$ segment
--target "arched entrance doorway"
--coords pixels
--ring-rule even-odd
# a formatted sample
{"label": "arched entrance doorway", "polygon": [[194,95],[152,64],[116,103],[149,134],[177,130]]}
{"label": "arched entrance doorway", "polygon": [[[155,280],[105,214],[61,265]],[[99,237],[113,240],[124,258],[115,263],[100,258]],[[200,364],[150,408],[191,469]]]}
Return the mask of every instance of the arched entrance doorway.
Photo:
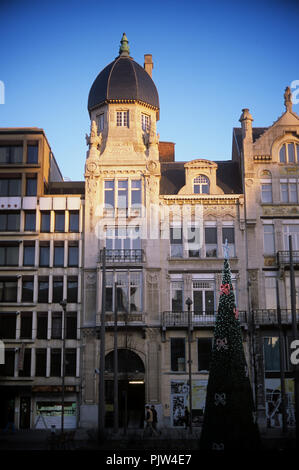
{"label": "arched entrance doorway", "polygon": [[[145,394],[144,376],[145,370],[143,362],[137,354],[128,349],[118,349],[118,392],[119,414],[119,426],[124,427],[126,422],[128,428],[142,428],[144,420]],[[112,351],[106,355],[105,362],[105,384],[106,406],[106,427],[113,427],[114,382],[114,352]]]}

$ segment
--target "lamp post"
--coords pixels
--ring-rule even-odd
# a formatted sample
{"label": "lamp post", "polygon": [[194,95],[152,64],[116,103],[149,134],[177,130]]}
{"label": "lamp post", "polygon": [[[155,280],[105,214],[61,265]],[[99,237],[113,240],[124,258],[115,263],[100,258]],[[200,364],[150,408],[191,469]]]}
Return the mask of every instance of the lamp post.
{"label": "lamp post", "polygon": [[191,366],[192,368],[191,351],[191,309],[192,301],[189,296],[186,301],[186,303],[188,310],[188,361],[189,383],[189,413],[190,411],[189,420],[189,424],[190,432],[192,435],[192,371]]}
{"label": "lamp post", "polygon": [[64,431],[64,413],[65,391],[65,348],[66,326],[66,312],[67,302],[65,299],[60,302],[60,304],[63,309],[63,319],[62,340],[62,400],[61,409],[62,407],[61,414],[61,433],[65,432]]}

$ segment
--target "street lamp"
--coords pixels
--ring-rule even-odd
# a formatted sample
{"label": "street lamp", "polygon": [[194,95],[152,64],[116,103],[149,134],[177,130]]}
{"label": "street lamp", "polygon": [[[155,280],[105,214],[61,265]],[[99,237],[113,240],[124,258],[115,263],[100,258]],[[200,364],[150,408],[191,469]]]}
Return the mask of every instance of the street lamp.
{"label": "street lamp", "polygon": [[62,402],[61,409],[62,407],[61,413],[62,411],[61,418],[61,433],[65,432],[64,431],[64,413],[65,391],[65,348],[66,326],[66,311],[67,303],[66,299],[65,299],[60,302],[60,305],[63,309],[63,322],[62,343]]}
{"label": "street lamp", "polygon": [[189,411],[190,413],[189,418],[190,422],[189,420],[190,433],[192,434],[192,372],[191,367],[192,363],[191,356],[191,306],[193,303],[189,296],[186,301],[186,303],[188,310],[188,360],[189,382]]}

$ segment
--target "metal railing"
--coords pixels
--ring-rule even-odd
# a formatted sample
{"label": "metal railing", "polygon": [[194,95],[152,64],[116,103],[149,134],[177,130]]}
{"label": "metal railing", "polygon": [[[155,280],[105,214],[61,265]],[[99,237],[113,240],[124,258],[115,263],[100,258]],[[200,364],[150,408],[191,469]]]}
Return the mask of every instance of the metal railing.
{"label": "metal railing", "polygon": [[[140,249],[106,249],[106,262],[109,263],[137,263],[144,262],[144,250]],[[100,262],[102,262],[103,249],[100,252]]]}
{"label": "metal railing", "polygon": [[[277,254],[277,261],[278,265],[289,265],[290,261],[290,252],[288,251],[278,251]],[[293,250],[293,263],[297,265],[299,264],[299,251],[297,251]]]}
{"label": "metal railing", "polygon": [[[166,311],[162,313],[162,326],[167,327],[188,327],[188,312],[186,311],[174,312],[170,311]],[[191,311],[191,327],[214,326],[216,319],[217,311]],[[247,323],[247,317],[245,311],[241,311],[239,314],[239,319],[241,323]]]}
{"label": "metal railing", "polygon": [[[129,323],[136,323],[134,322],[140,323],[144,323],[144,314],[140,312],[133,313],[119,312],[117,314],[117,320],[118,322]],[[114,323],[114,313],[106,313],[105,316],[106,323]]]}
{"label": "metal railing", "polygon": [[[254,323],[260,325],[278,325],[277,313],[277,309],[259,309],[252,311]],[[281,323],[291,325],[292,321],[292,314],[291,310],[287,309],[281,309]],[[299,323],[299,310],[296,310],[296,319]]]}

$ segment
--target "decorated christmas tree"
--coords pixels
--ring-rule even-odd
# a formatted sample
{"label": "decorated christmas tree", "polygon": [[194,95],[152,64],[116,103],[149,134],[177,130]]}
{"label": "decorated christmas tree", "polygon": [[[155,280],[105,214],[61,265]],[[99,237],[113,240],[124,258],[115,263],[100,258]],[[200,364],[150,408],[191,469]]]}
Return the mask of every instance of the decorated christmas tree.
{"label": "decorated christmas tree", "polygon": [[238,311],[236,307],[228,256],[228,248],[226,245],[222,284],[214,334],[214,338],[207,391],[203,425],[200,440],[200,449],[209,450],[257,449],[259,445],[259,432],[253,416],[254,407],[247,366],[242,343],[242,335]]}

